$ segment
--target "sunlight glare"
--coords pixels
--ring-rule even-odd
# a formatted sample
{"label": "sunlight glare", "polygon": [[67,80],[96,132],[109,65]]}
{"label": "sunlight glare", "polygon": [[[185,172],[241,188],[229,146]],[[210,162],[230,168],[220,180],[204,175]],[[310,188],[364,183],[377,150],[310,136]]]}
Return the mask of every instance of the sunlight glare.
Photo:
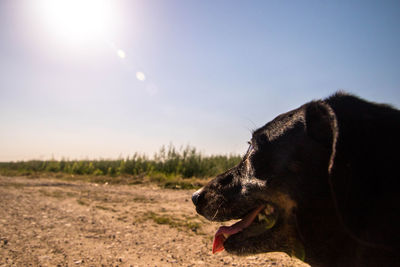
{"label": "sunlight glare", "polygon": [[38,14],[44,25],[54,35],[58,38],[75,42],[85,41],[102,38],[106,38],[106,35],[113,29],[112,25],[116,15],[116,11],[112,6],[113,1],[107,0],[40,0],[34,3],[36,3]]}

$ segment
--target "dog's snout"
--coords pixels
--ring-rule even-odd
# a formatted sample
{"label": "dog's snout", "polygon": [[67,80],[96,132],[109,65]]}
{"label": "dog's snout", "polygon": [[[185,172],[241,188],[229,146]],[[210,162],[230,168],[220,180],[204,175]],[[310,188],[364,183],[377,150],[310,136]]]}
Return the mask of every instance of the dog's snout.
{"label": "dog's snout", "polygon": [[202,192],[202,189],[197,190],[194,194],[193,192],[192,198],[192,202],[195,204],[193,205],[197,205],[199,201],[200,196]]}
{"label": "dog's snout", "polygon": [[199,194],[195,193],[192,195],[192,202],[195,204],[193,205],[197,205],[199,196]]}

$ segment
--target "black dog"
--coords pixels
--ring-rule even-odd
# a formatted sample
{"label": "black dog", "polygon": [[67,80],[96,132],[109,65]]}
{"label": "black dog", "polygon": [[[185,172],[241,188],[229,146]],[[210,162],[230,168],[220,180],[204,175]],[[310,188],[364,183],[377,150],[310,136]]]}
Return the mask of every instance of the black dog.
{"label": "black dog", "polygon": [[314,101],[306,104],[297,109],[281,115],[253,133],[248,152],[237,166],[220,175],[194,194],[192,198],[198,213],[213,221],[224,221],[234,219],[243,219],[230,227],[221,227],[215,235],[213,253],[225,249],[229,252],[240,255],[274,251],[282,251],[300,258],[313,265],[324,266],[400,266],[400,197],[398,184],[400,178],[400,111],[387,105],[371,103],[344,93],[338,93],[322,101]]}

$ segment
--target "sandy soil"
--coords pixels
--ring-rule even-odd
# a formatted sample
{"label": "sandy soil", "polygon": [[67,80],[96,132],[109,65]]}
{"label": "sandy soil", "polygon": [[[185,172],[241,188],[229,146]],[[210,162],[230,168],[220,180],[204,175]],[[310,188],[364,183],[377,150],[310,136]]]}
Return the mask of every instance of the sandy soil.
{"label": "sandy soil", "polygon": [[190,200],[191,191],[179,190],[167,190],[147,186],[103,185],[43,178],[30,179],[22,177],[0,177],[0,266],[224,266],[309,266],[282,253],[272,253],[243,257],[232,256],[224,252],[215,255],[211,255],[212,237],[219,224],[209,222],[197,215]]}

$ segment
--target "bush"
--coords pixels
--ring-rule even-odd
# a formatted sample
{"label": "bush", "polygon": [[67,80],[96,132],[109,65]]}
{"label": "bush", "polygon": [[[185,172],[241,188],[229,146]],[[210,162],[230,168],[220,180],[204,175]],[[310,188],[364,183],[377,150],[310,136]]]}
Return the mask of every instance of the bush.
{"label": "bush", "polygon": [[180,186],[184,187],[189,186],[184,183],[180,184],[172,181],[173,179],[178,178],[188,179],[192,177],[203,178],[208,178],[216,175],[236,165],[242,159],[237,155],[223,155],[205,156],[199,152],[194,147],[188,146],[177,149],[172,144],[167,147],[163,146],[152,158],[136,153],[131,157],[125,159],[109,160],[67,160],[63,159],[60,161],[53,160],[47,161],[37,161],[39,160],[0,163],[1,174],[10,173],[28,174],[44,172],[59,173],[64,173],[76,175],[89,175],[98,176],[107,175],[112,177],[119,176],[149,176],[151,181],[162,183],[169,187]]}

